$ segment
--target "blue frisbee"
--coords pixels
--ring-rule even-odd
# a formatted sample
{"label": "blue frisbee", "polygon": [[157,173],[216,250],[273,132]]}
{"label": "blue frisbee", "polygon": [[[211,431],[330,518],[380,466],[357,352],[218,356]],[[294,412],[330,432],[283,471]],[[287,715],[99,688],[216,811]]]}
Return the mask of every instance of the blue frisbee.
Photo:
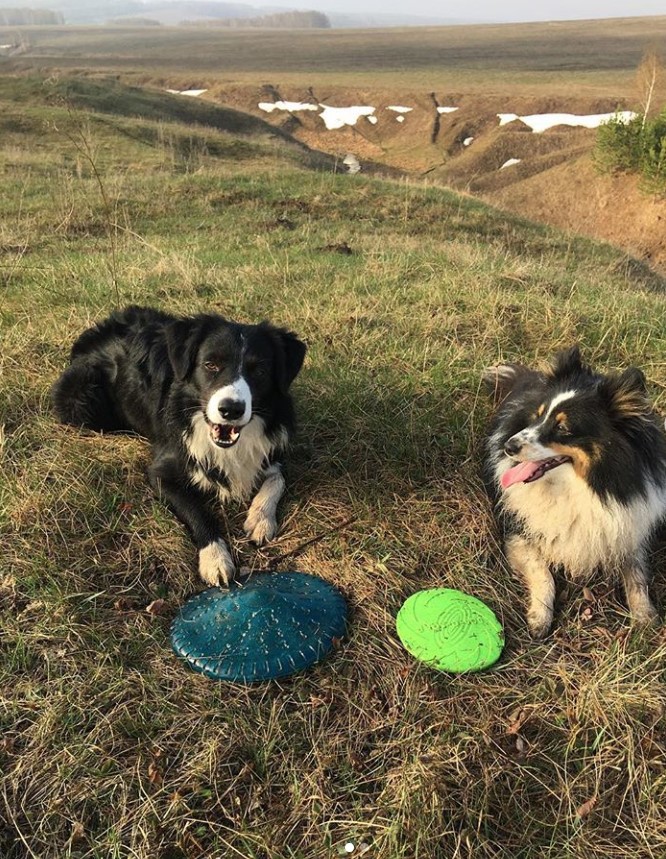
{"label": "blue frisbee", "polygon": [[211,588],[187,600],[172,623],[171,642],[176,654],[186,660],[190,667],[213,679],[247,683],[284,677],[300,671],[321,660],[346,632],[347,605],[339,591],[327,582],[314,576],[295,572],[257,573],[241,584],[233,584],[229,589]]}

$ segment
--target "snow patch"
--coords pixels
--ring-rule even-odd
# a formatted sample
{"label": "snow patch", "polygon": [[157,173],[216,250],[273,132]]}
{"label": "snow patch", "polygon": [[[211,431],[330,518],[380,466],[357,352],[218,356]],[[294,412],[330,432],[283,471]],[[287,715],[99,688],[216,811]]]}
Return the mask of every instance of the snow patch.
{"label": "snow patch", "polygon": [[367,106],[336,107],[322,104],[323,110],[319,115],[329,130],[339,129],[347,125],[353,127],[361,116],[369,116],[375,113],[375,107]]}
{"label": "snow patch", "polygon": [[511,158],[501,165],[500,169],[502,169],[521,163],[521,159]]}
{"label": "snow patch", "polygon": [[475,138],[470,136],[470,137],[465,138],[463,141],[463,145],[467,147],[468,146],[473,142],[474,139]]}
{"label": "snow patch", "polygon": [[414,109],[411,107],[400,106],[394,105],[390,105],[385,109],[401,114],[410,112]]}
{"label": "snow patch", "polygon": [[497,114],[501,126],[516,120],[520,120],[531,128],[533,132],[539,133],[556,126],[561,125],[591,128],[596,128],[614,118],[618,118],[622,122],[628,122],[637,115],[631,111],[622,111],[613,113],[590,115],[578,115],[562,113],[540,114],[521,116],[512,113],[504,114]]}
{"label": "snow patch", "polygon": [[270,113],[275,110],[283,110],[291,112],[304,111],[318,111],[318,105],[309,103],[282,101],[278,101],[276,102],[262,102],[257,105],[263,111]]}
{"label": "snow patch", "polygon": [[347,154],[343,160],[343,164],[347,167],[347,172],[350,174],[355,174],[361,171],[361,165],[357,158],[353,153]]}
{"label": "snow patch", "polygon": [[405,118],[404,116],[400,115],[396,117],[396,121],[401,123],[404,122]]}
{"label": "snow patch", "polygon": [[373,125],[377,125],[378,120],[377,116],[370,115],[366,117],[367,121],[373,124]]}
{"label": "snow patch", "polygon": [[174,89],[166,89],[166,92],[172,94],[187,95],[185,96],[197,97],[208,91],[206,89],[193,89],[189,90],[181,91]]}
{"label": "snow patch", "polygon": [[452,107],[446,106],[444,107],[437,107],[437,112],[440,114],[446,114],[454,112],[460,109],[457,107]]}

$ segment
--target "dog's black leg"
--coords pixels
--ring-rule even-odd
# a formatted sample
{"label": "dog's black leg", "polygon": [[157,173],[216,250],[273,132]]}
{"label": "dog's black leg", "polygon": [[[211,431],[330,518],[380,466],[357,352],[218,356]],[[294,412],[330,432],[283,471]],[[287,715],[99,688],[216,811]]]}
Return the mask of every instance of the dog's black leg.
{"label": "dog's black leg", "polygon": [[554,579],[547,564],[536,547],[520,535],[512,535],[507,538],[505,546],[506,557],[513,570],[522,577],[528,589],[530,601],[527,618],[530,634],[535,638],[542,638],[548,633],[553,620],[555,593]]}
{"label": "dog's black leg", "polygon": [[627,603],[633,622],[640,624],[650,624],[658,620],[659,615],[649,595],[648,588],[648,582],[649,578],[645,561],[642,557],[637,557],[628,561],[623,568],[622,573]]}
{"label": "dog's black leg", "polygon": [[223,538],[219,523],[209,508],[207,497],[200,489],[190,484],[186,475],[177,459],[172,455],[158,453],[149,470],[150,481],[160,497],[182,522],[186,525],[199,552],[199,573],[203,581],[212,586],[228,585],[235,575],[235,565]]}

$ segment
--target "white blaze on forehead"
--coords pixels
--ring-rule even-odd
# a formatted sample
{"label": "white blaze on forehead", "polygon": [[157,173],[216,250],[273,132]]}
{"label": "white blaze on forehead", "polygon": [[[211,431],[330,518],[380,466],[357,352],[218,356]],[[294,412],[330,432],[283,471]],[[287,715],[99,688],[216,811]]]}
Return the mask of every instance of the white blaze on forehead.
{"label": "white blaze on forehead", "polygon": [[206,407],[206,416],[211,423],[219,424],[224,420],[221,415],[219,409],[221,403],[225,400],[229,400],[237,402],[242,402],[246,405],[243,415],[239,418],[230,422],[236,425],[244,425],[248,423],[252,415],[252,396],[250,388],[245,379],[241,376],[233,382],[215,391],[210,397]]}
{"label": "white blaze on forehead", "polygon": [[543,423],[547,420],[556,408],[564,402],[573,398],[576,394],[576,390],[570,390],[556,395],[551,401],[543,416]]}
{"label": "white blaze on forehead", "polygon": [[562,403],[568,401],[578,393],[574,390],[570,390],[556,395],[550,402],[537,424],[533,424],[518,432],[510,438],[518,440],[524,445],[531,445],[533,449],[530,452],[529,459],[541,459],[556,455],[553,451],[540,444],[539,439],[539,434],[542,427],[548,420],[551,415]]}

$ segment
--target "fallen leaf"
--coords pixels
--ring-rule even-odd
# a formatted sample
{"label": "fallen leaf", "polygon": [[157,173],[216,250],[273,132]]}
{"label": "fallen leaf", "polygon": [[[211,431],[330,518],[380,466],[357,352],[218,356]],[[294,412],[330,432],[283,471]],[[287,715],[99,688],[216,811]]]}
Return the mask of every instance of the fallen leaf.
{"label": "fallen leaf", "polygon": [[72,825],[72,829],[70,839],[71,842],[80,841],[85,837],[85,830],[83,824],[75,821]]}
{"label": "fallen leaf", "polygon": [[588,607],[584,608],[580,615],[581,620],[586,622],[591,620],[594,616],[594,612],[592,608],[588,606]]}
{"label": "fallen leaf", "polygon": [[527,744],[523,738],[518,734],[516,737],[516,750],[521,754],[526,752],[527,748]]}
{"label": "fallen leaf", "polygon": [[156,762],[155,761],[151,761],[148,766],[148,778],[151,784],[158,787],[162,784],[163,779],[163,775]]}
{"label": "fallen leaf", "polygon": [[3,737],[0,741],[0,751],[8,754],[12,754],[15,747],[15,743],[14,738],[6,736],[8,737]]}
{"label": "fallen leaf", "polygon": [[162,599],[156,599],[148,605],[145,609],[146,612],[154,616],[160,616],[165,615],[168,611],[168,604],[166,600]]}
{"label": "fallen leaf", "polygon": [[598,797],[595,795],[585,802],[577,809],[576,813],[576,817],[582,819],[589,815],[597,803]]}
{"label": "fallen leaf", "polygon": [[127,597],[121,597],[114,602],[114,608],[119,611],[129,611],[133,606],[131,602]]}
{"label": "fallen leaf", "polygon": [[529,710],[521,707],[514,711],[510,717],[510,722],[506,732],[509,735],[517,734],[520,729],[527,720],[529,716]]}
{"label": "fallen leaf", "polygon": [[596,600],[595,596],[592,590],[587,587],[583,587],[583,599],[588,602],[595,602]]}

